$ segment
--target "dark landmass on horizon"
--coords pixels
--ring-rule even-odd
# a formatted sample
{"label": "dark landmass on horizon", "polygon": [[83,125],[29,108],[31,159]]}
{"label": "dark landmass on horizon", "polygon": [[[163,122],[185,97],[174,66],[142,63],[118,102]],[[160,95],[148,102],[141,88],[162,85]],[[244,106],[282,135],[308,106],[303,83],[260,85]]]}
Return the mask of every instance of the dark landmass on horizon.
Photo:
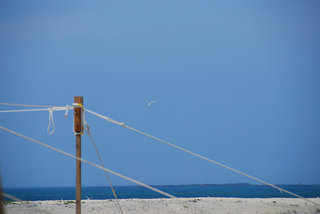
{"label": "dark landmass on horizon", "polygon": [[[198,186],[238,186],[236,187],[243,186],[269,186],[264,184],[259,184],[241,183],[228,183],[224,184],[180,184],[160,185],[151,185],[149,186],[156,187],[179,187]],[[33,189],[42,188],[75,188],[75,186],[56,186],[54,187],[15,187],[3,188],[4,190],[9,189],[24,189],[35,188]],[[320,184],[274,184],[277,186],[320,186]],[[142,187],[138,185],[116,185],[114,186],[115,188],[120,187]],[[111,186],[82,186],[82,188],[89,188],[104,187],[108,188]]]}

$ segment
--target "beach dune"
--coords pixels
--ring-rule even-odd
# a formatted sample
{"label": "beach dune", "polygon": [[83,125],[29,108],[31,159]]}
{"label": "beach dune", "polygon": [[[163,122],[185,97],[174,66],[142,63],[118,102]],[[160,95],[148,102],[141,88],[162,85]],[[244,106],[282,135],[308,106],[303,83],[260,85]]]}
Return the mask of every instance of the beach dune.
{"label": "beach dune", "polygon": [[[124,212],[124,213],[137,214],[200,214],[204,213],[221,214],[266,214],[303,213],[307,214],[316,213],[320,213],[320,206],[306,201],[302,199],[290,198],[217,198],[209,197],[207,198],[187,198],[165,199],[120,199],[120,203]],[[60,213],[71,214],[75,213],[75,201],[67,201],[59,200],[57,201],[42,201],[18,202],[8,203],[4,205],[5,213],[23,214],[44,213],[51,213],[56,214]],[[82,213],[111,214],[121,213],[115,200],[82,200]],[[311,198],[310,200],[320,205],[320,198]]]}

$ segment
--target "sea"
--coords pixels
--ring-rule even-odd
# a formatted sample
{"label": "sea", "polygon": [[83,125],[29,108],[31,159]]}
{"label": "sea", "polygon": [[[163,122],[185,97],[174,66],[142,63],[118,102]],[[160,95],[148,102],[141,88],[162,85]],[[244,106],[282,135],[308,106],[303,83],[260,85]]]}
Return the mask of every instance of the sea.
{"label": "sea", "polygon": [[[203,184],[199,185],[154,185],[152,186],[177,197],[225,197],[248,198],[293,198],[293,196],[265,185],[239,184]],[[13,188],[3,189],[4,192],[22,200],[27,201],[52,200],[75,200],[75,187],[42,187],[40,188]],[[166,197],[141,186],[115,186],[114,188],[119,199],[137,198],[141,199],[164,198]],[[320,197],[320,185],[279,185],[277,186],[306,198],[313,198]],[[86,200],[87,199],[91,200],[100,199],[114,199],[112,192],[110,187],[100,186],[95,187],[82,187],[82,199]],[[6,198],[5,198],[5,200],[11,200]]]}

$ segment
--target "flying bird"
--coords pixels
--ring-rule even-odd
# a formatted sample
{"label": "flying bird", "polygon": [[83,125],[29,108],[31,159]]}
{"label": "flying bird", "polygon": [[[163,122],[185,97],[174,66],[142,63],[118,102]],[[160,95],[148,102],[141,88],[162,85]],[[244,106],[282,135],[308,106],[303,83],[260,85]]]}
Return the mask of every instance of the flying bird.
{"label": "flying bird", "polygon": [[148,106],[150,106],[154,103],[158,101],[159,100],[154,100],[150,101],[146,99],[144,100],[146,101]]}

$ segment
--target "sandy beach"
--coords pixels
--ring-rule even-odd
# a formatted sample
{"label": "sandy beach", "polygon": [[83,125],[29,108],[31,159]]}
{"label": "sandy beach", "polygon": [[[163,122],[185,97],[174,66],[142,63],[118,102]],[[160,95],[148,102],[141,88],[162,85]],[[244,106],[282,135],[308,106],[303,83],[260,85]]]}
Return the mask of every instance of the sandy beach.
{"label": "sandy beach", "polygon": [[[124,213],[137,214],[158,214],[162,213],[171,214],[177,213],[186,214],[208,214],[206,213],[219,214],[267,214],[302,213],[307,214],[316,213],[320,213],[320,205],[316,205],[301,199],[291,198],[267,198],[263,199],[259,198],[213,198],[187,198],[165,199],[121,199],[120,202]],[[59,200],[57,201],[42,201],[20,202],[16,202],[5,204],[5,213],[11,214],[20,214],[49,213],[57,214],[63,213],[68,214],[75,213],[75,201],[67,201]],[[111,214],[121,213],[115,200],[82,200],[82,213]],[[310,201],[320,204],[320,198],[311,198]]]}

